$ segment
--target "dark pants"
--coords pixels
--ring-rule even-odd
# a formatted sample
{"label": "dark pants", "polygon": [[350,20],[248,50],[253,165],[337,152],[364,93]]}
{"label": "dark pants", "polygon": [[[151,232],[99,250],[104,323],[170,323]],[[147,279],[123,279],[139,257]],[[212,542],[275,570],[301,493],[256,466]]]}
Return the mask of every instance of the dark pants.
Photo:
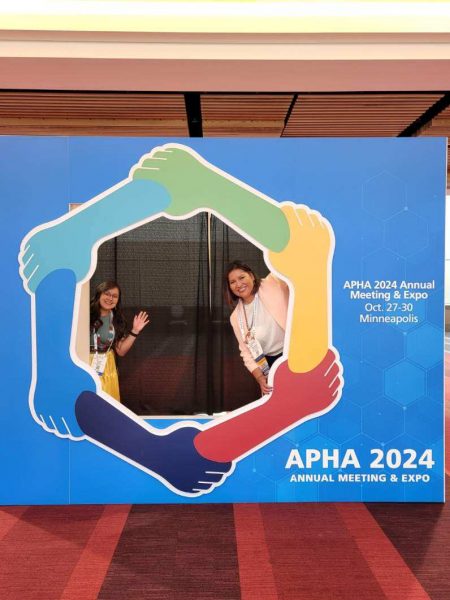
{"label": "dark pants", "polygon": [[281,352],[280,354],[274,356],[270,356],[266,355],[266,359],[268,363],[269,367],[271,367],[276,360],[281,356],[282,356]]}

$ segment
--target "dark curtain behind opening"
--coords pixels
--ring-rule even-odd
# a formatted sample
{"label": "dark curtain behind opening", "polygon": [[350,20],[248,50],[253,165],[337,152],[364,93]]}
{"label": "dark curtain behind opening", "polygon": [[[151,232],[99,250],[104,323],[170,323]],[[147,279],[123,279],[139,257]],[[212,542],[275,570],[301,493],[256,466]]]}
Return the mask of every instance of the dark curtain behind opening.
{"label": "dark curtain behind opening", "polygon": [[254,400],[259,397],[259,388],[254,379],[244,365],[240,356],[237,341],[230,323],[231,310],[225,301],[223,293],[223,276],[228,264],[235,260],[240,260],[246,263],[261,277],[267,276],[268,270],[264,260],[262,251],[244,238],[212,214],[211,219],[211,255],[212,327],[213,349],[215,373],[213,378],[215,407],[217,412],[233,410]]}
{"label": "dark curtain behind opening", "polygon": [[147,310],[152,322],[143,330],[133,347],[125,357],[118,359],[121,394],[123,403],[138,414],[188,414],[205,411],[207,403],[207,379],[206,375],[208,318],[208,275],[207,214],[200,214],[188,220],[178,221],[161,218],[124,234],[102,245],[99,251],[98,267],[91,282],[92,287],[107,278],[116,279],[122,289],[122,303],[130,328],[134,314],[140,310]]}
{"label": "dark curtain behind opening", "polygon": [[[97,269],[91,280],[91,293],[99,282],[114,278],[122,288],[122,303],[130,328],[134,314],[140,310],[147,310],[152,322],[145,328],[128,354],[118,361],[122,403],[139,415],[158,415],[212,413],[232,410],[257,399],[259,389],[240,359],[238,345],[229,321],[230,309],[225,305],[222,292],[222,277],[227,264],[237,259],[247,262],[261,277],[268,273],[261,251],[214,216],[203,213],[189,219],[177,221],[161,218],[104,243],[99,249]],[[208,249],[208,219],[209,217],[210,245]]]}

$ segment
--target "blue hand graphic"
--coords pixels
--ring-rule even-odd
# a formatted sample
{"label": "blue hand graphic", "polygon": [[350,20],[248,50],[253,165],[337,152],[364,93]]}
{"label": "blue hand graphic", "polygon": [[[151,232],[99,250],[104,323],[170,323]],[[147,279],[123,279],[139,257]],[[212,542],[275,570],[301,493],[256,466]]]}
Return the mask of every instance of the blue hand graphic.
{"label": "blue hand graphic", "polygon": [[77,400],[75,409],[78,422],[84,433],[92,439],[151,471],[177,491],[187,495],[196,496],[211,492],[215,487],[220,486],[235,467],[232,462],[220,463],[203,458],[194,447],[194,439],[200,430],[193,425],[187,425],[167,432],[153,431],[141,419],[130,417],[120,405],[109,403],[92,392],[83,392]]}
{"label": "blue hand graphic", "polygon": [[91,376],[86,372],[71,362],[68,356],[68,361],[63,364],[55,365],[46,372],[38,374],[37,383],[32,405],[35,415],[33,415],[37,421],[45,430],[55,434],[59,437],[64,437],[75,440],[83,438],[84,434],[78,425],[74,410],[74,402],[80,391],[90,389],[95,390],[95,385]]}
{"label": "blue hand graphic", "polygon": [[59,436],[74,439],[85,436],[77,424],[74,410],[76,398],[82,390],[95,390],[96,386],[91,376],[85,371],[73,363],[69,352],[76,282],[74,272],[66,270],[56,270],[43,280],[36,293],[36,324],[37,358],[36,385],[30,405],[34,417],[41,426]]}
{"label": "blue hand graphic", "polygon": [[170,197],[162,185],[149,181],[128,181],[127,183],[87,203],[81,208],[55,221],[45,224],[29,233],[22,242],[19,258],[21,276],[29,293],[35,292],[41,282],[51,272],[61,269],[73,270],[78,282],[86,276],[90,269],[92,248],[95,243],[104,238],[151,217],[163,211],[170,202]]}

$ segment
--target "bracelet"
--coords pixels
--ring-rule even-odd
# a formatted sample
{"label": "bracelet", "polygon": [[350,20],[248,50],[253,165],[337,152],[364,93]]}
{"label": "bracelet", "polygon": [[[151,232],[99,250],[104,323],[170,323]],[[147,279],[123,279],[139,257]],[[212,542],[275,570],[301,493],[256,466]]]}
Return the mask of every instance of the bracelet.
{"label": "bracelet", "polygon": [[129,334],[130,335],[135,338],[138,337],[139,334],[137,334],[132,331],[130,331]]}

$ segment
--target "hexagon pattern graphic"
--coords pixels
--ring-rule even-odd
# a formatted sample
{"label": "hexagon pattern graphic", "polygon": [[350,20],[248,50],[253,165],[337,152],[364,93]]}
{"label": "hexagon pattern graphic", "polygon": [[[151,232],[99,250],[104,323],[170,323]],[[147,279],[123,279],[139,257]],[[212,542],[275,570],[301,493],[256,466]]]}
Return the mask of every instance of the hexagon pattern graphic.
{"label": "hexagon pattern graphic", "polygon": [[405,360],[386,370],[385,377],[385,386],[386,394],[391,398],[404,405],[410,404],[425,394],[425,372],[421,368]]}
{"label": "hexagon pattern graphic", "polygon": [[[385,224],[385,243],[386,247],[401,256],[405,258],[426,248],[429,240],[427,223],[424,219],[413,213],[406,210],[388,219]],[[399,230],[408,230],[409,236],[398,236]]]}
{"label": "hexagon pattern graphic", "polygon": [[386,219],[399,212],[405,208],[407,202],[406,193],[406,184],[396,176],[387,172],[383,172],[366,181],[363,186],[363,195],[362,206],[372,216],[382,219]]}

